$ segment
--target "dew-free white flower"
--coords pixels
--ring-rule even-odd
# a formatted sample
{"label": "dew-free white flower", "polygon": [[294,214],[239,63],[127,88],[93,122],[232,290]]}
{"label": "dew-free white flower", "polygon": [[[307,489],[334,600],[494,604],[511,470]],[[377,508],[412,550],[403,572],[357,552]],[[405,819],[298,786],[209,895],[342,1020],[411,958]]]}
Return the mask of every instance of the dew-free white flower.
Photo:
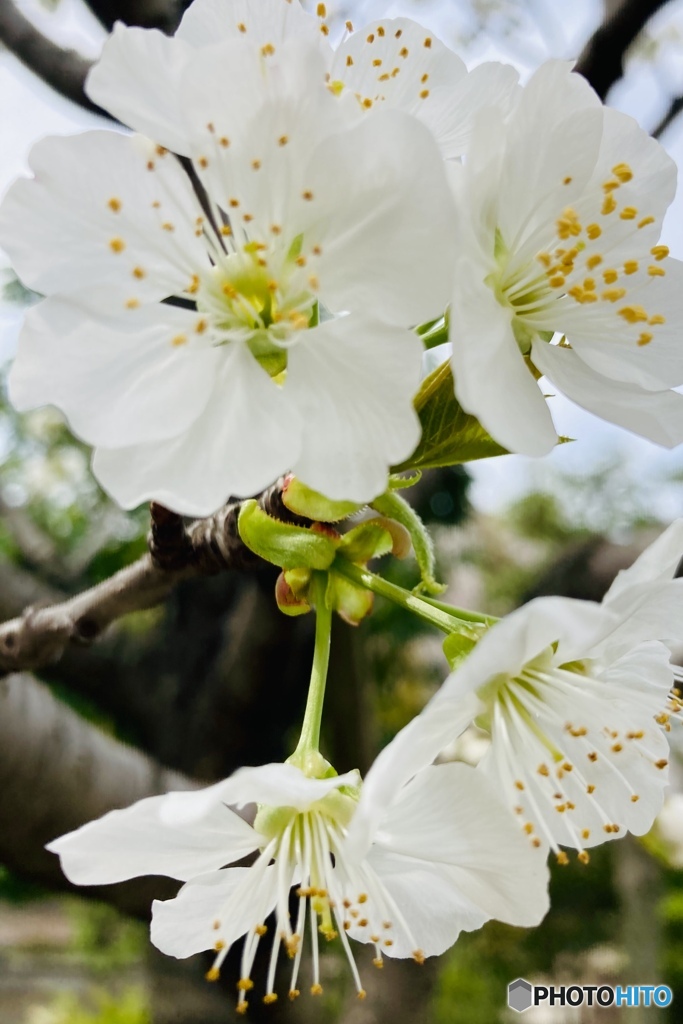
{"label": "dew-free white flower", "polygon": [[331,88],[363,115],[389,107],[407,112],[418,118],[430,129],[446,159],[462,157],[469,143],[475,114],[483,108],[494,106],[503,113],[508,113],[518,93],[518,74],[512,67],[489,61],[468,73],[464,62],[431,32],[418,23],[406,18],[390,18],[372,23],[353,33],[341,43],[335,52],[330,71]]}
{"label": "dew-free white flower", "polygon": [[621,426],[670,448],[683,440],[683,397],[667,389],[683,384],[683,350],[679,338],[683,301],[681,265],[659,241],[663,215],[675,192],[676,167],[661,147],[623,113],[603,107],[586,82],[561,62],[549,62],[533,76],[509,118],[492,107],[478,115],[462,175],[454,182],[460,214],[460,238],[469,250],[457,269],[451,311],[454,374],[458,399],[507,448],[530,455],[545,455],[558,440],[550,413],[536,379],[543,375],[577,404]]}
{"label": "dew-free white flower", "polygon": [[[542,857],[533,856],[481,774],[463,764],[427,768],[394,794],[379,817],[380,828],[370,838],[368,854],[354,863],[344,856],[344,836],[357,808],[358,773],[313,780],[291,764],[242,769],[226,780],[204,790],[148,798],[127,809],[114,811],[51,843],[48,848],[59,854],[65,875],[76,884],[107,884],[143,874],[164,874],[186,882],[174,900],[153,903],[151,940],[164,952],[180,958],[214,948],[217,957],[208,978],[215,979],[231,945],[244,935],[238,1009],[245,1010],[255,956],[270,914],[275,914],[265,1001],[275,1001],[275,972],[281,946],[293,959],[289,995],[297,995],[307,930],[311,948],[311,992],[320,993],[318,935],[341,941],[360,996],[364,994],[348,938],[374,945],[376,966],[381,966],[383,956],[423,958],[440,953],[454,943],[460,931],[476,929],[491,917],[525,926],[539,923],[547,909],[547,873]],[[253,804],[259,807],[253,828],[228,806]],[[259,854],[250,867],[225,867],[252,853]],[[299,898],[298,912],[291,918],[288,899],[293,886]],[[444,822],[446,807],[456,814]]]}
{"label": "dew-free white flower", "polygon": [[409,327],[439,313],[447,298],[453,267],[453,209],[440,153],[427,131],[416,119],[394,110],[348,128],[342,107],[322,83],[322,59],[315,48],[294,42],[265,55],[232,39],[192,51],[179,74],[185,145],[207,197],[201,204],[177,158],[142,137],[103,132],[40,142],[31,156],[36,181],[18,181],[0,210],[0,235],[24,281],[50,297],[29,313],[10,381],[11,400],[21,409],[47,403],[59,405],[78,434],[96,447],[94,471],[107,490],[127,508],[152,497],[188,514],[209,514],[230,495],[252,495],[289,468],[313,488],[333,498],[366,501],[384,489],[388,466],[408,456],[420,434],[411,399],[419,384],[421,345]]}
{"label": "dew-free white flower", "polygon": [[364,792],[349,841],[353,850],[364,850],[380,806],[407,777],[430,761],[475,718],[491,733],[491,745],[478,767],[494,781],[501,796],[514,810],[534,846],[575,847],[583,861],[589,858],[585,849],[628,832],[644,834],[661,808],[668,777],[668,744],[669,714],[680,710],[680,700],[671,692],[676,677],[664,641],[683,638],[683,580],[671,579],[683,547],[683,519],[677,522],[628,570],[620,574],[601,605],[564,598],[539,598],[492,626],[461,665],[448,678],[427,707],[386,747],[375,764],[373,785]]}

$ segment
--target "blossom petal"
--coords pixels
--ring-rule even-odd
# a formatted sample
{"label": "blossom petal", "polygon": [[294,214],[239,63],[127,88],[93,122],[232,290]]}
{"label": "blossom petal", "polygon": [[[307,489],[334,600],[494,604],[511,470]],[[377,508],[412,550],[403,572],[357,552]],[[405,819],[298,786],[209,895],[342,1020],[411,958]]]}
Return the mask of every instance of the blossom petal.
{"label": "blossom petal", "polygon": [[312,153],[303,189],[291,212],[305,238],[312,237],[321,251],[315,270],[320,283],[320,298],[334,312],[359,308],[392,323],[410,327],[441,314],[450,298],[455,254],[455,212],[443,162],[430,132],[414,118],[395,110],[381,111],[352,128],[322,140]]}
{"label": "blossom petal", "polygon": [[525,362],[513,334],[510,311],[502,307],[473,265],[462,259],[456,271],[456,289],[451,308],[451,340],[453,344],[452,364],[457,398],[465,410],[475,415],[495,440],[512,451],[534,456],[546,455],[558,441],[547,404]]}
{"label": "blossom petal", "polygon": [[262,868],[256,866],[249,868],[230,868],[194,878],[184,886],[173,900],[153,902],[150,938],[155,946],[167,955],[183,958],[214,947],[217,941],[230,945],[257,925],[262,923],[275,906],[277,895],[277,869],[273,866]]}
{"label": "blossom petal", "polygon": [[187,155],[187,138],[180,109],[180,76],[192,49],[176,37],[169,37],[159,30],[129,27],[117,22],[105,43],[99,60],[91,70],[86,81],[86,92],[91,99],[128,126],[178,154]]}
{"label": "blossom petal", "polygon": [[533,348],[533,362],[566,396],[588,411],[665,447],[672,448],[683,441],[683,395],[673,391],[650,391],[635,385],[609,379],[591,370],[572,349],[535,341]]}
{"label": "blossom petal", "polygon": [[232,495],[246,497],[263,490],[295,462],[300,447],[299,414],[246,348],[237,342],[225,348],[212,393],[203,412],[183,434],[169,440],[112,449],[97,448],[93,462],[93,471],[104,488],[125,508],[133,508],[148,500],[156,500],[185,515],[205,516],[214,512]]}
{"label": "blossom petal", "polygon": [[289,764],[272,763],[264,766],[241,768],[215,787],[190,794],[176,793],[164,806],[164,814],[167,820],[177,825],[194,821],[203,816],[219,796],[221,801],[240,807],[253,803],[294,808],[303,812],[329,793],[346,786],[358,786],[359,778],[356,770],[342,775],[323,779],[309,778],[296,766]]}
{"label": "blossom petal", "polygon": [[683,554],[683,517],[672,523],[636,560],[629,568],[620,571],[604,598],[604,603],[610,604],[629,589],[640,584],[663,583],[672,579]]}
{"label": "blossom petal", "polygon": [[143,875],[164,875],[184,881],[204,872],[213,871],[250,853],[259,845],[260,837],[240,816],[221,803],[205,803],[193,829],[188,829],[181,823],[173,823],[164,812],[175,796],[181,795],[189,801],[194,797],[201,799],[203,791],[169,794],[146,798],[125,809],[115,810],[49,843],[46,848],[60,856],[62,869],[67,878],[76,884],[108,884]]}
{"label": "blossom petal", "polygon": [[380,821],[403,787],[417,772],[429,765],[444,748],[467,728],[481,710],[480,701],[470,692],[459,699],[442,701],[436,714],[430,713],[431,704],[402,729],[380,753],[373,763],[363,783],[360,800],[349,829],[347,840],[348,855],[359,860],[371,845]]}
{"label": "blossom petal", "polygon": [[185,291],[197,270],[210,266],[205,247],[195,234],[196,218],[203,213],[180,164],[167,152],[158,153],[152,143],[139,136],[127,137],[113,131],[95,131],[68,138],[45,138],[34,146],[29,160],[36,180],[19,179],[10,190],[0,210],[0,239],[23,282],[38,291],[72,293],[97,288],[100,309],[123,312],[126,307]]}
{"label": "blossom petal", "polygon": [[302,453],[291,469],[309,486],[331,498],[363,502],[370,500],[385,489],[389,467],[408,457],[420,438],[420,425],[411,400],[420,383],[422,346],[417,336],[410,331],[352,314],[323,323],[316,330],[308,331],[290,351],[285,390],[307,425],[303,435]]}
{"label": "blossom petal", "polygon": [[318,21],[304,11],[299,3],[292,3],[288,0],[260,0],[256,4],[249,0],[233,0],[227,5],[224,0],[195,0],[183,15],[176,37],[195,47],[209,46],[224,39],[237,39],[252,44],[259,49],[268,43],[276,45],[293,38],[302,39],[320,44],[323,38]]}
{"label": "blossom petal", "polygon": [[213,387],[219,351],[202,345],[194,331],[197,315],[173,306],[147,306],[130,312],[118,331],[106,322],[92,321],[77,301],[51,297],[27,312],[9,382],[11,400],[19,411],[53,403],[65,413],[74,432],[91,444],[122,445],[171,437],[188,428],[204,408]]}
{"label": "blossom petal", "polygon": [[[548,874],[544,855],[534,850],[505,813],[493,789],[476,770],[462,764],[444,764],[424,769],[406,786],[382,822],[382,828],[367,860],[400,908],[417,946],[427,955],[436,955],[453,944],[461,930],[473,930],[491,918],[522,926],[537,925],[548,910]],[[399,941],[385,951],[390,955],[407,956],[414,950],[403,949],[397,928],[391,936]]]}

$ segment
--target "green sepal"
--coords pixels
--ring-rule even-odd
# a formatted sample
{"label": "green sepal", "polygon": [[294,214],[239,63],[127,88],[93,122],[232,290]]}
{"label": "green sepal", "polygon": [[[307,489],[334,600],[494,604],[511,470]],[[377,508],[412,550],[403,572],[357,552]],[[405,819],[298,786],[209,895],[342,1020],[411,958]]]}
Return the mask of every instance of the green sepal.
{"label": "green sepal", "polygon": [[345,621],[350,625],[357,626],[372,610],[374,602],[374,595],[368,590],[355,584],[344,577],[333,572],[329,574],[326,595],[326,604],[333,610]]}
{"label": "green sepal", "polygon": [[[275,587],[275,596],[278,607],[281,612],[291,617],[297,617],[313,610],[307,598],[307,594],[305,589],[298,592],[289,583],[287,570],[279,574]],[[291,570],[292,573],[300,570]]]}
{"label": "green sepal", "polygon": [[347,501],[333,501],[310,488],[297,478],[290,475],[285,481],[282,491],[282,500],[286,507],[294,513],[319,522],[337,522],[358,511],[363,506]]}
{"label": "green sepal", "polygon": [[452,633],[445,637],[443,644],[443,651],[452,671],[463,661],[476,645],[477,640],[474,636],[463,633]]}
{"label": "green sepal", "polygon": [[416,512],[408,502],[398,494],[391,490],[373,500],[371,507],[387,518],[395,521],[405,528],[410,536],[421,576],[421,581],[416,590],[423,590],[432,595],[443,593],[446,588],[435,579],[435,557],[432,539],[426,527]]}
{"label": "green sepal", "polygon": [[414,405],[422,427],[421,440],[412,455],[403,462],[391,468],[391,473],[448,466],[509,453],[506,449],[493,440],[475,417],[465,412],[455,398],[454,385],[450,364],[446,361],[425,378],[414,400]]}
{"label": "green sepal", "polygon": [[315,529],[284,523],[271,517],[261,509],[256,500],[250,499],[243,504],[238,521],[238,529],[242,540],[248,548],[265,560],[286,569],[291,569],[303,567],[321,570],[327,569],[334,560],[339,542],[339,538]]}
{"label": "green sepal", "polygon": [[354,563],[364,565],[371,559],[391,553],[394,545],[394,539],[390,531],[383,525],[374,520],[369,520],[358,525],[342,536],[338,551],[339,555]]}
{"label": "green sepal", "polygon": [[403,490],[415,486],[422,478],[422,473],[419,469],[411,472],[407,475],[403,474],[393,474],[389,476],[388,483],[388,490]]}

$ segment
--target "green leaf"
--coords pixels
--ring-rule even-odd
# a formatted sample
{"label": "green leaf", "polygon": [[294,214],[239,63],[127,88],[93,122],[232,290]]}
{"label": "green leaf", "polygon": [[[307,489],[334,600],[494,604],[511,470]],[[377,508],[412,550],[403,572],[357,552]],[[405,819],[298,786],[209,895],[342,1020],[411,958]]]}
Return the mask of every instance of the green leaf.
{"label": "green leaf", "polygon": [[449,363],[445,362],[435,370],[423,381],[414,402],[422,427],[422,437],[414,453],[402,463],[392,467],[392,472],[442,467],[509,453],[491,438],[475,417],[465,412],[455,398],[453,377]]}

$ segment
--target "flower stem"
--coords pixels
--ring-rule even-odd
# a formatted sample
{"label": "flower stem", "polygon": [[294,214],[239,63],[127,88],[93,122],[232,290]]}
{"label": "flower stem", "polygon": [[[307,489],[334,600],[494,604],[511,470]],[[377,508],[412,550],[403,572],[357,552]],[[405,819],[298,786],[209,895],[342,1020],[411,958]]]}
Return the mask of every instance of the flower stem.
{"label": "flower stem", "polygon": [[332,612],[326,603],[327,577],[326,573],[314,572],[313,577],[313,596],[316,612],[316,620],[314,654],[308,693],[301,733],[295,752],[289,760],[298,763],[305,759],[308,755],[317,753],[319,748],[321,722],[329,661],[332,618]]}
{"label": "flower stem", "polygon": [[490,624],[490,617],[469,611],[464,611],[460,614],[461,609],[452,609],[448,606],[422,596],[418,596],[357,565],[337,559],[333,566],[333,571],[359,585],[386,598],[396,604],[417,615],[425,621],[446,633],[471,633],[472,624]]}

